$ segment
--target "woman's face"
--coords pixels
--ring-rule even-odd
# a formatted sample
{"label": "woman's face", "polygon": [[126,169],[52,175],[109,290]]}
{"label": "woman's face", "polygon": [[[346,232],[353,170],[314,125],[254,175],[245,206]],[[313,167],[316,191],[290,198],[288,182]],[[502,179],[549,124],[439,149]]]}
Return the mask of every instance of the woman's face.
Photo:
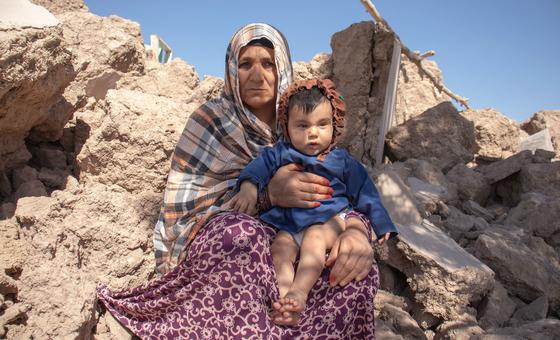
{"label": "woman's face", "polygon": [[249,108],[258,118],[269,124],[270,115],[274,116],[276,102],[277,88],[277,72],[274,57],[274,49],[262,46],[254,45],[244,47],[240,50],[238,64],[238,72],[240,96],[245,106]]}

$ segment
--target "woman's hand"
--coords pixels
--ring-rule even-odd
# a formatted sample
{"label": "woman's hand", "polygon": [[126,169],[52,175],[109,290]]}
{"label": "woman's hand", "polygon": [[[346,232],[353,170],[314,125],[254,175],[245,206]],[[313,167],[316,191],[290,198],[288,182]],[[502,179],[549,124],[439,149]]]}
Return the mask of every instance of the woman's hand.
{"label": "woman's hand", "polygon": [[287,208],[312,208],[321,204],[317,201],[330,198],[333,191],[329,185],[329,181],[323,177],[310,173],[302,172],[299,165],[293,163],[281,167],[278,169],[268,184],[268,191],[270,200],[272,205]]}
{"label": "woman's hand", "polygon": [[339,284],[343,287],[354,279],[358,281],[366,278],[372,267],[374,260],[372,247],[370,244],[365,227],[361,221],[359,223],[364,227],[348,227],[344,232],[340,234],[334,245],[326,262],[327,267],[333,265],[329,279],[330,285],[333,286]]}

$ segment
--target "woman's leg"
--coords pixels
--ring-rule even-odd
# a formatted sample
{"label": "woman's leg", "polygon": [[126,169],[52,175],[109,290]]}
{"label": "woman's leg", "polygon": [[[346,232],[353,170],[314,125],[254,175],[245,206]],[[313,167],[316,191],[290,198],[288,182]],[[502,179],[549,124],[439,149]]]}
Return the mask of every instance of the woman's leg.
{"label": "woman's leg", "polygon": [[253,217],[236,212],[217,216],[201,229],[190,250],[186,260],[172,271],[141,286],[124,292],[113,292],[104,285],[98,285],[97,297],[121,323],[142,338],[180,338],[268,339],[293,338],[328,339],[370,339],[374,337],[373,299],[378,287],[378,273],[375,264],[366,279],[359,282],[354,281],[343,287],[330,287],[328,280],[329,270],[324,270],[308,296],[306,308],[295,327],[284,327],[275,325],[269,315],[269,306],[279,298],[274,267],[270,253],[270,246],[275,234],[274,230]]}

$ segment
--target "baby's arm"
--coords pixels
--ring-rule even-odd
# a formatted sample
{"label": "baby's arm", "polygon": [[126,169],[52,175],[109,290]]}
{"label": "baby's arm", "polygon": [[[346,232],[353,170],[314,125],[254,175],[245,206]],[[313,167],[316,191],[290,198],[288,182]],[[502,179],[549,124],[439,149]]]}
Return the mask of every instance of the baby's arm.
{"label": "baby's arm", "polygon": [[257,186],[249,181],[247,179],[241,183],[239,192],[232,198],[230,205],[233,210],[251,215],[255,215],[257,212],[256,206],[257,200]]}
{"label": "baby's arm", "polygon": [[349,157],[345,171],[345,182],[347,189],[347,195],[355,210],[365,214],[373,227],[373,230],[377,238],[378,243],[382,244],[392,236],[399,234],[387,211],[382,204],[381,199],[375,185],[363,165],[354,159]]}

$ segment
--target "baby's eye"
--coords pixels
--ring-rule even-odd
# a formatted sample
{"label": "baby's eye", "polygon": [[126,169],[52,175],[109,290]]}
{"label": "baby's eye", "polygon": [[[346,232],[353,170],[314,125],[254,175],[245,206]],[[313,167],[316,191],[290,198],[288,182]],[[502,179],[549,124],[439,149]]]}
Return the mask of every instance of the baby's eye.
{"label": "baby's eye", "polygon": [[307,124],[298,124],[297,127],[300,128],[307,128]]}

